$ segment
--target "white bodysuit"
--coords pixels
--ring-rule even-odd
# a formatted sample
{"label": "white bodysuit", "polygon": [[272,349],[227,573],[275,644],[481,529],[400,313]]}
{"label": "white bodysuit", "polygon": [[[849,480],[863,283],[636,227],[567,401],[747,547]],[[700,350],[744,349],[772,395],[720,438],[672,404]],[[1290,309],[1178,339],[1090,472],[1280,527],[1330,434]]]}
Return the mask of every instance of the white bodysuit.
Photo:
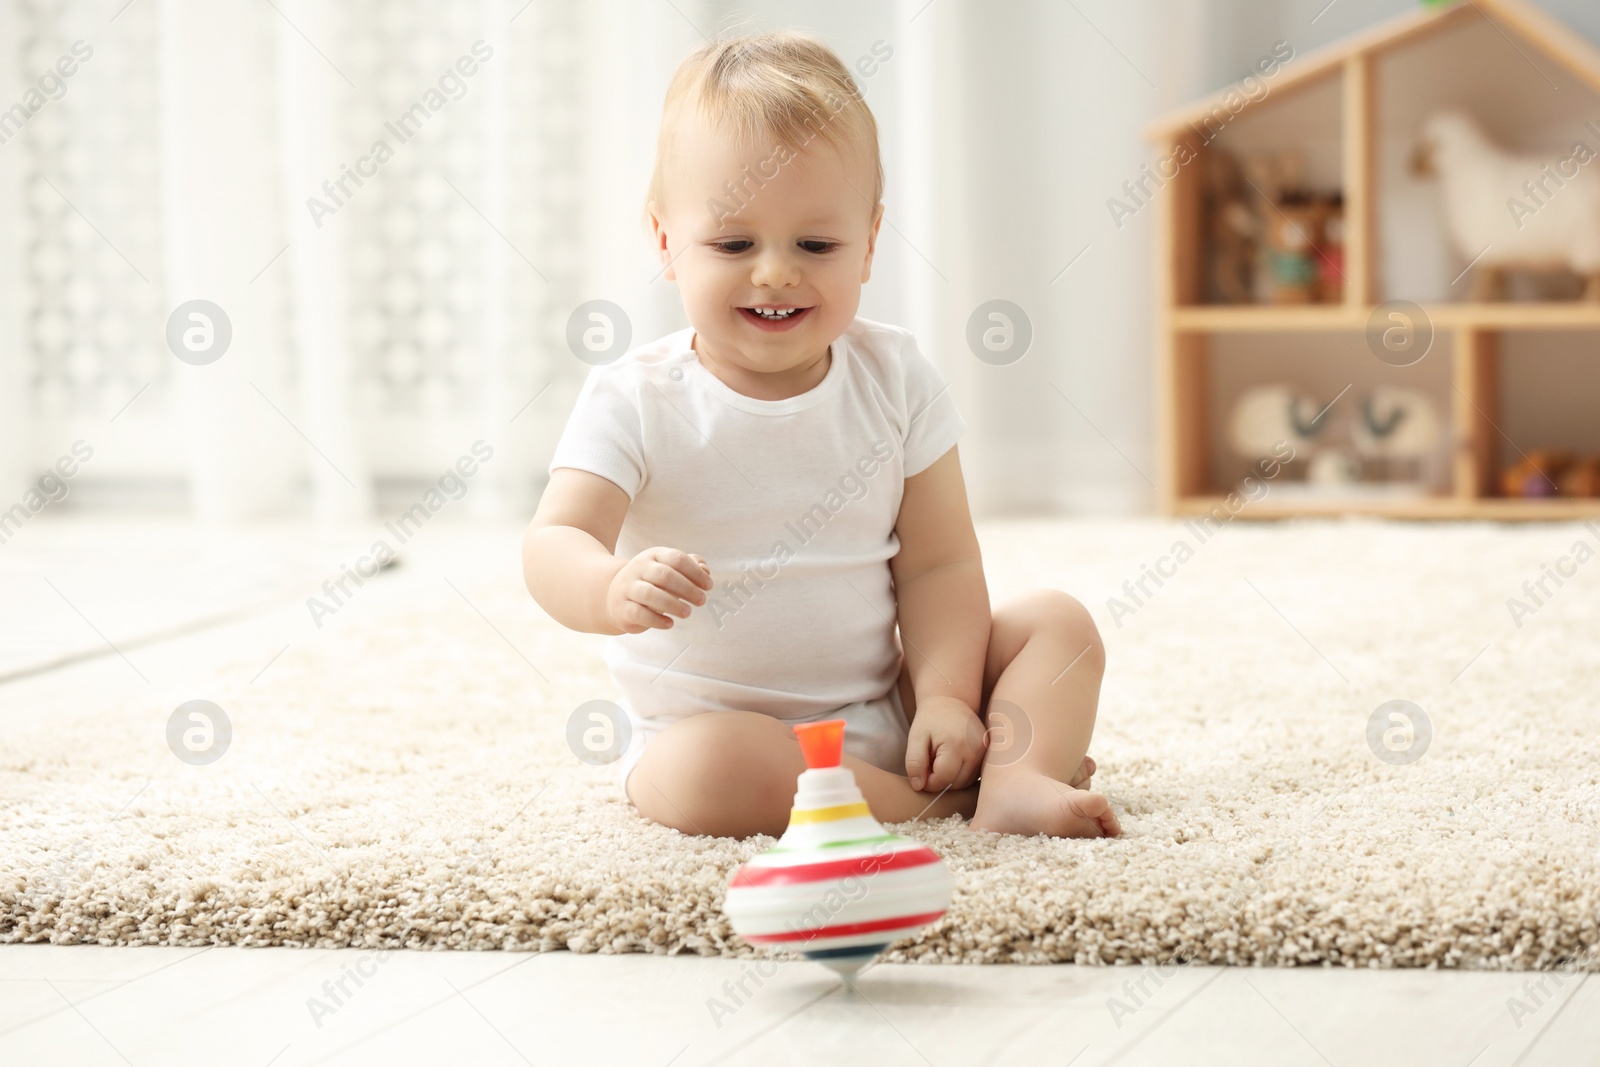
{"label": "white bodysuit", "polygon": [[622,559],[659,545],[702,555],[715,581],[707,602],[669,627],[607,637],[604,659],[622,694],[633,737],[618,769],[621,783],[651,736],[680,718],[712,710],[744,709],[794,722],[847,718],[846,750],[903,775],[905,718],[896,687],[902,658],[895,640],[896,605],[888,561],[900,550],[895,528],[906,479],[945,455],[966,428],[943,379],[904,328],[857,318],[833,344],[826,377],[808,392],[778,401],[755,399],[736,392],[700,364],[686,327],[590,371],[549,465],[587,470],[618,484],[631,500],[614,553]]}

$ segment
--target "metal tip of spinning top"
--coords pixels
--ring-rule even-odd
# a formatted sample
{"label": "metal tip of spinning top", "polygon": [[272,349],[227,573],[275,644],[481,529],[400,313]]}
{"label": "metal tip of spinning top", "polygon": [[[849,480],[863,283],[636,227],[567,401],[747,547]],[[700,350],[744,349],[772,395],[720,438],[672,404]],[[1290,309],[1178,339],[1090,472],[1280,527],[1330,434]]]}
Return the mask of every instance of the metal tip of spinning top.
{"label": "metal tip of spinning top", "polygon": [[838,974],[847,988],[854,992],[856,978],[876,962],[875,954],[870,956],[842,957],[826,959],[819,959],[813,961]]}
{"label": "metal tip of spinning top", "polygon": [[853,985],[854,977],[877,962],[879,954],[888,947],[888,942],[845,949],[835,949],[819,952],[798,951],[801,956],[840,975],[847,985]]}

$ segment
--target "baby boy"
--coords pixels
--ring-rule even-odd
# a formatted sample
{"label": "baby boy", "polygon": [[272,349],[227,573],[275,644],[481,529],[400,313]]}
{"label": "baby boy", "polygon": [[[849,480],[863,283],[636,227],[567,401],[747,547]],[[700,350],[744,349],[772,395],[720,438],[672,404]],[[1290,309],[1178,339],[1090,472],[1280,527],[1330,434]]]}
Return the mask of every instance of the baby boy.
{"label": "baby boy", "polygon": [[644,817],[687,833],[738,836],[783,833],[803,761],[791,724],[844,718],[844,757],[877,819],[894,822],[960,813],[978,830],[1029,835],[1116,836],[1120,825],[1104,796],[1087,791],[1095,764],[1087,757],[1104,665],[1103,643],[1085,607],[1058,589],[1036,589],[991,607],[955,442],[966,428],[940,375],[905,328],[856,317],[884,213],[876,121],[833,51],[805,34],[780,32],[709,43],[682,63],[668,89],[646,212],[665,278],[677,282],[689,326],[590,371],[550,463],[550,480],[523,542],[527,588],[550,616],[574,630],[607,635],[605,662],[624,699],[631,740],[617,767],[621,791]]}

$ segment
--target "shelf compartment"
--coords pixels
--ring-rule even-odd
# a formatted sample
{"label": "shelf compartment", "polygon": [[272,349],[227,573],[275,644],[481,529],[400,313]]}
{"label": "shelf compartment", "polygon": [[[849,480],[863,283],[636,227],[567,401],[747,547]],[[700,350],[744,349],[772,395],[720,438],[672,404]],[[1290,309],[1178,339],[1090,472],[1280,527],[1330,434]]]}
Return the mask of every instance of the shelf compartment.
{"label": "shelf compartment", "polygon": [[[1517,464],[1527,454],[1546,449],[1565,451],[1579,457],[1600,455],[1600,349],[1600,335],[1586,330],[1572,332],[1507,330],[1492,337],[1499,355],[1494,364],[1482,368],[1485,388],[1491,394],[1493,423],[1486,434],[1484,463],[1488,471],[1486,496],[1499,497],[1501,471]],[[1507,503],[1525,503],[1529,501],[1510,498]],[[1557,497],[1557,503],[1574,499]]]}
{"label": "shelf compartment", "polygon": [[[1472,299],[1478,267],[1467,268],[1483,252],[1483,240],[1464,250],[1449,237],[1441,176],[1425,177],[1414,174],[1411,164],[1424,122],[1436,112],[1456,110],[1471,114],[1486,136],[1505,152],[1560,159],[1578,138],[1594,145],[1587,126],[1600,100],[1587,84],[1548,55],[1521,43],[1527,54],[1519,58],[1507,31],[1475,10],[1451,24],[1373,57],[1377,92],[1374,129],[1377,224],[1381,239],[1377,249],[1378,299],[1405,299],[1424,304]],[[1513,294],[1523,300],[1561,300],[1577,294],[1582,284],[1576,276],[1514,272]],[[1511,188],[1493,203],[1497,218],[1509,225],[1503,197],[1519,192]],[[1515,236],[1508,233],[1505,241],[1497,237],[1489,243],[1500,247]]]}
{"label": "shelf compartment", "polygon": [[[1286,384],[1314,399],[1324,412],[1312,451],[1334,446],[1354,450],[1349,431],[1364,396],[1377,385],[1411,388],[1427,395],[1442,426],[1441,442],[1425,457],[1418,460],[1416,472],[1436,495],[1452,496],[1460,493],[1453,453],[1460,413],[1452,402],[1457,338],[1449,332],[1437,337],[1427,355],[1411,366],[1397,367],[1377,359],[1367,347],[1364,330],[1274,333],[1249,332],[1193,335],[1191,357],[1200,356],[1192,373],[1197,385],[1185,395],[1198,434],[1190,439],[1190,472],[1179,488],[1179,496],[1231,493],[1251,470],[1251,461],[1234,453],[1227,440],[1229,421],[1236,401],[1252,386]],[[1288,508],[1319,504],[1318,498],[1302,496],[1300,487],[1277,494],[1277,487],[1303,483],[1311,454],[1303,446],[1296,461],[1271,484],[1266,499]],[[1407,502],[1428,498],[1409,496]]]}

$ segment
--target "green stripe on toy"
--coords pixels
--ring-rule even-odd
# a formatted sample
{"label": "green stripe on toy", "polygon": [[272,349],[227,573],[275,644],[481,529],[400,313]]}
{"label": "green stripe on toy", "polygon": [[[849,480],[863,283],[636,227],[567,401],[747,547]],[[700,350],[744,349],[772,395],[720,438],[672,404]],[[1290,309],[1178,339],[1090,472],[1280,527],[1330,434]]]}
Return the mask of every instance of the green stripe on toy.
{"label": "green stripe on toy", "polygon": [[[897,834],[886,834],[884,835],[867,837],[847,840],[824,842],[814,846],[818,848],[837,848],[864,845],[887,841],[908,840]],[[767,854],[803,851],[801,848],[775,847],[767,850]]]}

